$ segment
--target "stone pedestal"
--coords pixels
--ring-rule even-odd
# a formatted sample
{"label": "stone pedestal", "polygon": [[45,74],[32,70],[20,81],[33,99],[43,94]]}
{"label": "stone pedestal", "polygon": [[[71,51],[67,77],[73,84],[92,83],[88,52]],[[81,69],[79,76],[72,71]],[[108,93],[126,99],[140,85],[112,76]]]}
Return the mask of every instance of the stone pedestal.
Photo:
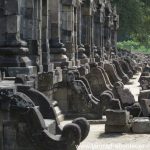
{"label": "stone pedestal", "polygon": [[130,125],[129,123],[130,113],[126,111],[122,110],[112,110],[108,109],[110,110],[106,110],[106,115],[107,119],[105,127],[105,132],[108,133],[123,133],[130,132]]}

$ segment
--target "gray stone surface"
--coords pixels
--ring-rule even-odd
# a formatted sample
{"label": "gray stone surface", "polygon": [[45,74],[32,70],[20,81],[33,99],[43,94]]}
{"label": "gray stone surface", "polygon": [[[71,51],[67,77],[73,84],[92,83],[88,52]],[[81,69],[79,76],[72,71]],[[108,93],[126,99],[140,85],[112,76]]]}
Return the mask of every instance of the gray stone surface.
{"label": "gray stone surface", "polygon": [[121,87],[116,87],[118,95],[119,95],[119,98],[123,107],[127,106],[132,105],[135,103],[135,100],[133,95],[130,90],[126,88],[125,89],[119,88]]}
{"label": "gray stone surface", "polygon": [[105,128],[105,133],[129,133],[130,131],[130,125],[129,124],[127,125],[107,125],[106,123]]}
{"label": "gray stone surface", "polygon": [[136,117],[138,118],[133,118],[132,123],[131,121],[132,129],[133,133],[143,134],[147,134],[150,133],[150,119],[147,117]]}

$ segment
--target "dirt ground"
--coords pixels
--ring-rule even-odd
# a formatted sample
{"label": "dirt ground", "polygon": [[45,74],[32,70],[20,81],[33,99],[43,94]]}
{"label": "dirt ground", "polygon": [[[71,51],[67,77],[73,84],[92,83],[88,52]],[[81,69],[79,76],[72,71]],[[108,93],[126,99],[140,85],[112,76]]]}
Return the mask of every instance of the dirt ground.
{"label": "dirt ground", "polygon": [[[150,150],[150,142],[149,144],[150,138],[150,134],[106,134],[104,133],[105,129],[105,125],[103,124],[91,124],[90,128],[90,132],[87,138],[82,142],[78,148],[78,150]],[[125,85],[125,88],[129,88],[133,94],[135,98],[136,102],[138,99],[138,95],[140,91],[140,89],[138,81],[140,74],[139,72],[138,74],[133,77],[133,79],[131,79],[128,85]],[[61,124],[65,125],[64,124],[68,123],[68,121],[65,121]]]}
{"label": "dirt ground", "polygon": [[83,143],[81,143],[78,149],[79,150],[150,150],[150,142],[149,144],[150,139],[150,135],[148,134],[105,134],[104,131],[105,125],[103,124],[98,125],[98,124],[96,125],[91,125],[90,131],[89,135]]}

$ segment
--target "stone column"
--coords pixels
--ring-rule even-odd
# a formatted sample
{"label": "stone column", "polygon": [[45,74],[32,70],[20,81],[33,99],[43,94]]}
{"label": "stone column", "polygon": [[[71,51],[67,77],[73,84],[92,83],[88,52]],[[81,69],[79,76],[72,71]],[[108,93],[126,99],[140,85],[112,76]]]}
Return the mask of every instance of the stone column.
{"label": "stone column", "polygon": [[42,58],[42,0],[34,0],[35,5],[34,10],[35,10],[34,12],[34,16],[35,20],[34,18],[35,22],[34,20],[35,23],[33,41],[35,41],[36,44],[37,42],[36,46],[37,44],[37,49],[35,53],[37,55],[36,59],[37,57],[37,62],[39,66],[39,71],[41,72],[43,71]]}
{"label": "stone column", "polygon": [[42,0],[33,0],[27,1],[25,0],[24,3],[24,5],[20,8],[23,10],[22,23],[21,25],[22,29],[22,39],[24,39],[28,44],[30,57],[32,61],[32,65],[37,66],[39,72],[41,72],[43,71],[42,60],[42,53],[41,42],[42,18]]}
{"label": "stone column", "polygon": [[78,15],[78,13],[77,4],[75,8],[74,6],[74,16],[73,21],[74,19],[73,23],[74,21],[74,29],[73,33],[74,31],[73,37],[74,49],[73,54],[74,52],[73,57],[76,57],[72,59],[75,60],[77,63],[78,59],[76,56],[75,56],[78,51],[78,17],[77,19]]}
{"label": "stone column", "polygon": [[[21,40],[21,10],[20,12],[21,6],[21,1],[15,0],[10,1],[6,0],[1,0],[1,4],[2,12],[0,16],[0,22],[1,26],[0,35],[0,52],[1,56],[0,63],[1,66],[19,66],[24,65],[22,66],[27,66],[31,64],[31,62],[28,58],[26,62],[21,55],[17,55],[17,51],[19,53],[24,53],[28,52],[27,44],[25,41]],[[13,56],[12,57],[8,57],[9,53],[8,55],[9,51]],[[20,58],[21,59],[19,62],[16,60]],[[5,61],[8,60],[10,61]],[[6,58],[5,56],[6,54]]]}
{"label": "stone column", "polygon": [[94,15],[94,44],[96,48],[94,49],[95,51],[94,52],[94,56],[96,59],[96,61],[100,61],[99,57],[100,59],[99,53],[100,55],[101,45],[101,31],[100,16],[100,10],[98,6],[97,5],[97,9]]}
{"label": "stone column", "polygon": [[86,1],[85,1],[82,7],[82,19],[83,17],[82,22],[82,42],[84,45],[86,50],[85,54],[86,53],[88,57],[91,57],[91,53],[92,45],[91,40],[92,36],[92,32],[91,28],[92,22],[91,24],[92,20],[91,16],[92,16],[91,2],[92,1],[88,0]]}
{"label": "stone column", "polygon": [[95,26],[96,28],[95,23],[95,10],[92,11],[91,22],[91,43],[92,47],[91,52],[91,56],[92,62],[96,61],[94,60],[94,56],[95,52],[97,49],[95,41],[95,29],[96,31]]}
{"label": "stone column", "polygon": [[112,10],[111,9],[111,5],[109,1],[106,1],[105,8],[105,19],[104,34],[104,38],[105,42],[104,40],[106,53],[107,55],[107,59],[111,58],[110,57],[111,49],[111,16]]}
{"label": "stone column", "polygon": [[104,38],[104,31],[105,27],[104,29],[105,19],[105,3],[103,2],[101,3],[100,14],[100,50],[101,50],[99,54],[100,56],[101,54],[101,59],[104,60],[104,53],[105,49]]}
{"label": "stone column", "polygon": [[81,7],[81,3],[77,8],[77,30],[78,28],[77,33],[77,38],[78,36],[77,41],[77,42],[80,47],[81,44],[81,40],[82,30],[81,26],[82,28],[81,24],[82,26],[82,20]]}
{"label": "stone column", "polygon": [[42,0],[42,59],[43,69],[46,73],[47,72],[51,71],[50,56],[49,38],[50,35],[49,30],[49,25],[50,27],[49,21],[50,17],[49,19],[49,5],[50,7],[49,2],[51,1],[47,0]]}
{"label": "stone column", "polygon": [[86,54],[85,53],[85,49],[83,44],[82,43],[82,33],[83,35],[82,28],[82,19],[83,21],[82,14],[82,4],[83,4],[81,0],[77,8],[77,20],[78,18],[77,22],[78,26],[77,27],[77,32],[78,30],[77,35],[77,42],[78,46],[77,53],[77,59],[83,59],[87,58]]}
{"label": "stone column", "polygon": [[61,16],[62,22],[62,40],[65,45],[65,46],[67,50],[67,55],[69,58],[69,60],[75,61],[75,54],[77,42],[76,44],[76,37],[75,39],[77,32],[76,28],[77,26],[77,21],[76,17],[77,13],[76,4],[76,0],[75,1],[71,0],[62,0],[62,18]]}
{"label": "stone column", "polygon": [[[31,61],[28,56],[29,54],[29,50],[27,47],[27,42],[23,40],[21,35],[22,25],[21,21],[23,18],[24,13],[22,9],[21,9],[23,6],[25,2],[24,0],[1,0],[0,3],[1,10],[0,19],[1,28],[0,29],[0,67],[10,67],[6,70],[11,73],[9,75],[15,76],[17,72],[18,73],[21,73],[22,71],[27,74],[31,74],[35,72],[34,71],[33,67],[28,67],[32,65]],[[24,72],[23,70],[24,68]]]}
{"label": "stone column", "polygon": [[116,10],[116,6],[113,11],[113,23],[112,36],[112,45],[113,51],[116,55],[118,53],[117,50],[117,33],[119,26],[119,15],[118,17]]}
{"label": "stone column", "polygon": [[66,55],[65,56],[66,52],[66,48],[64,48],[64,44],[62,43],[61,42],[61,18],[62,10],[61,6],[62,8],[61,0],[51,0],[49,1],[50,11],[49,9],[50,13],[50,22],[51,26],[50,31],[51,32],[50,35],[50,52],[51,56],[50,54],[51,60],[53,62],[64,62],[68,61],[68,59]]}

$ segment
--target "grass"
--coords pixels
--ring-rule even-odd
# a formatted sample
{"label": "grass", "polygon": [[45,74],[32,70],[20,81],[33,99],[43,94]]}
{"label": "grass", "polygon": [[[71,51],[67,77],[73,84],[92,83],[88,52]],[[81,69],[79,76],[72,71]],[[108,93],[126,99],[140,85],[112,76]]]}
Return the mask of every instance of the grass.
{"label": "grass", "polygon": [[117,47],[121,49],[126,49],[130,51],[134,51],[141,52],[148,54],[150,54],[150,46],[145,46],[138,42],[132,41],[133,40],[129,40],[127,41],[119,42],[117,43]]}

